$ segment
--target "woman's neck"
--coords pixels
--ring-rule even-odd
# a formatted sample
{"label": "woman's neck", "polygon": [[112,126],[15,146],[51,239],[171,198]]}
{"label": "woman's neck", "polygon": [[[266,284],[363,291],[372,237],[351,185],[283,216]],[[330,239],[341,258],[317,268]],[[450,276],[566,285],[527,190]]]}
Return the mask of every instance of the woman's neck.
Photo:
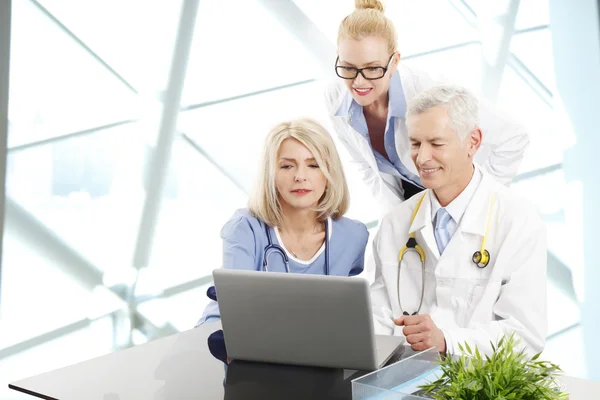
{"label": "woman's neck", "polygon": [[300,235],[316,233],[322,230],[322,223],[317,220],[317,215],[315,211],[308,209],[296,209],[282,205],[283,218],[281,229],[282,231],[296,235]]}
{"label": "woman's neck", "polygon": [[386,119],[388,112],[388,92],[385,92],[381,97],[369,105],[363,108],[363,114],[367,117],[378,118],[382,118]]}

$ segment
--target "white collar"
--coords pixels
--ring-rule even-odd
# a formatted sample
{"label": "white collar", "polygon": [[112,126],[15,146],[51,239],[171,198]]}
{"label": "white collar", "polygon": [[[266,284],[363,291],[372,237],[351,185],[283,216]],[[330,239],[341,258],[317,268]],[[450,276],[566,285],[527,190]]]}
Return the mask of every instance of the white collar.
{"label": "white collar", "polygon": [[[469,183],[465,189],[449,204],[445,208],[457,225],[459,226],[466,209],[482,179],[482,174],[477,165],[473,163],[474,167],[474,173]],[[434,191],[430,197],[431,201],[431,219],[433,222],[437,212],[441,207],[441,206]]]}

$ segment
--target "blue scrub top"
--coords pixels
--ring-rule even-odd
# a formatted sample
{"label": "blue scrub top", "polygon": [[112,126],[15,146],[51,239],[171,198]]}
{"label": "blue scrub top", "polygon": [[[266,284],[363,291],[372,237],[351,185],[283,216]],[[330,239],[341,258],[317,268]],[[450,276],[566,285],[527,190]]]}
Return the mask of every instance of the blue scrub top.
{"label": "blue scrub top", "polygon": [[[221,231],[221,236],[223,240],[223,268],[251,270],[259,271],[263,269],[264,250],[268,243],[264,222],[255,217],[246,209],[240,209],[235,212],[233,216],[224,226]],[[329,263],[330,275],[345,276],[355,276],[364,270],[364,255],[369,233],[365,225],[358,221],[343,217],[336,220],[329,220]],[[294,273],[325,274],[325,256],[324,244],[311,260],[305,261],[296,259],[286,250],[289,260],[290,271]],[[285,266],[282,256],[277,252],[269,251],[268,266],[270,272],[285,272]],[[205,310],[202,317],[196,326],[200,325],[210,318],[220,318],[217,302],[211,301]],[[268,227],[271,235],[272,243],[277,244],[285,248],[280,242],[276,231],[273,227]]]}

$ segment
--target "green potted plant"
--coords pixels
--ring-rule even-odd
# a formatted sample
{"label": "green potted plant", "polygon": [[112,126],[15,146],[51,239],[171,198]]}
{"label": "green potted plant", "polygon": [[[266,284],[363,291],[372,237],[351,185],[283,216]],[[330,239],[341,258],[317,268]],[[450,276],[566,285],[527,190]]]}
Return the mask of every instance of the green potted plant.
{"label": "green potted plant", "polygon": [[467,343],[459,345],[462,355],[442,358],[439,362],[441,366],[442,374],[438,379],[420,387],[425,395],[437,400],[455,399],[470,400],[515,400],[568,399],[568,394],[559,390],[559,385],[556,379],[562,371],[558,366],[547,361],[538,360],[541,353],[529,358],[524,349],[516,350],[520,341],[515,338],[514,334],[501,338],[495,346],[492,342],[493,355],[482,356],[477,347],[473,351]]}

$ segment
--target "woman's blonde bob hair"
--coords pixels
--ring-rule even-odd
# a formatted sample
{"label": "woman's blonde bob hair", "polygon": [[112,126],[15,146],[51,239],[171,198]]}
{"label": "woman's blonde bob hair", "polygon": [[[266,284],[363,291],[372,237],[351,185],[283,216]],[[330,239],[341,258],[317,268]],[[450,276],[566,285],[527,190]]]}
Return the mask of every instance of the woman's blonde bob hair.
{"label": "woman's blonde bob hair", "polygon": [[282,143],[287,139],[297,140],[311,152],[327,180],[325,191],[316,208],[318,221],[322,221],[329,217],[337,219],[344,215],[349,205],[349,193],[340,158],[332,138],[324,127],[314,120],[307,118],[301,118],[277,124],[266,137],[258,176],[255,187],[250,196],[248,205],[250,213],[270,226],[282,227],[283,218],[279,194],[276,188],[275,177],[278,166],[279,150]]}
{"label": "woman's blonde bob hair", "polygon": [[393,23],[385,16],[383,3],[379,0],[355,0],[355,10],[343,19],[339,27],[337,43],[339,44],[341,40],[348,38],[355,40],[370,36],[377,36],[382,38],[387,41],[389,53],[392,54],[397,51],[397,34]]}

